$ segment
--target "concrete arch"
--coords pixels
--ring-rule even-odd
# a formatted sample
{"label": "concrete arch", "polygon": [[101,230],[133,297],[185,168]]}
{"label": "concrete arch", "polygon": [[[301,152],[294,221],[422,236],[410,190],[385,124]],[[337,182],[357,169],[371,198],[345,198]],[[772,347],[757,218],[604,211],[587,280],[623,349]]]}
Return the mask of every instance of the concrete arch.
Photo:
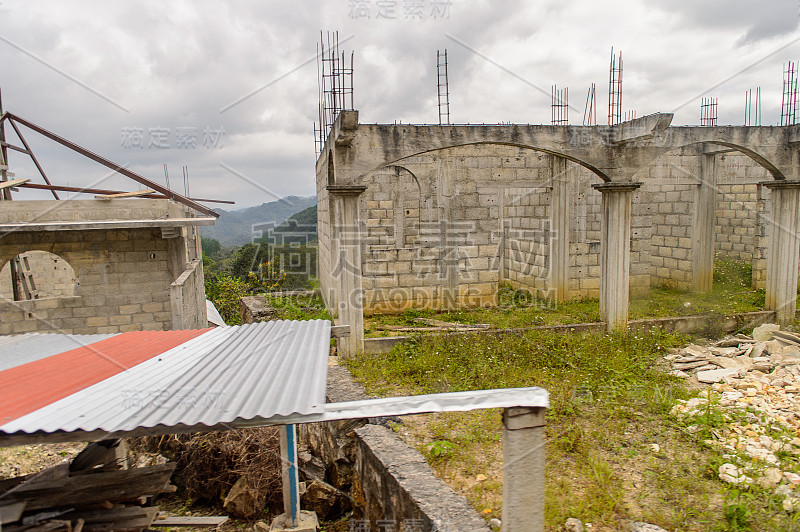
{"label": "concrete arch", "polygon": [[708,140],[692,142],[681,146],[677,146],[673,149],[681,148],[685,146],[708,144],[712,144],[726,147],[740,152],[749,157],[769,172],[775,180],[785,180],[786,177],[782,171],[762,155],[747,147],[731,142],[719,140]]}
{"label": "concrete arch", "polygon": [[13,298],[13,282],[11,272],[11,263],[13,259],[19,258],[18,267],[22,267],[24,271],[30,272],[32,281],[25,279],[22,285],[37,293],[36,299],[59,297],[67,297],[76,295],[78,280],[75,270],[68,260],[62,256],[45,250],[29,249],[5,261],[0,270],[0,297],[7,299]]}
{"label": "concrete arch", "polygon": [[[398,165],[394,165],[386,168],[394,168],[396,177],[395,184],[395,196],[393,201],[399,201],[400,205],[395,215],[395,247],[400,248],[405,247],[405,238],[409,230],[414,230],[418,232],[422,224],[423,202],[423,190],[418,176],[411,170],[404,166]],[[416,228],[407,225],[409,218],[403,203],[404,199],[401,188],[400,173],[403,169],[410,176],[416,186],[416,195],[417,205]],[[414,198],[412,197],[412,203]]]}
{"label": "concrete arch", "polygon": [[512,142],[494,141],[481,141],[477,142],[470,142],[439,147],[422,151],[399,158],[392,161],[383,163],[363,174],[358,178],[361,179],[365,176],[382,168],[397,166],[405,168],[397,163],[410,158],[432,153],[449,149],[469,146],[492,145],[515,147],[548,154],[566,159],[579,165],[587,169],[596,175],[604,182],[611,182],[611,178],[604,172],[593,165],[566,153],[555,151],[550,149]]}

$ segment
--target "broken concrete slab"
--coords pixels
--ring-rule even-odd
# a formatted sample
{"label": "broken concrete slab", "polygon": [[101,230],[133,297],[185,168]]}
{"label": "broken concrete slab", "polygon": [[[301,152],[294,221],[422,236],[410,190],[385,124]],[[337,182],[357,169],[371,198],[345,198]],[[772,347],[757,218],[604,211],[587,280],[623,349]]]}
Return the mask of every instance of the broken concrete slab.
{"label": "broken concrete slab", "polygon": [[767,341],[771,340],[775,332],[780,330],[780,325],[772,323],[766,323],[755,328],[752,335],[754,340],[758,342],[763,341]]}
{"label": "broken concrete slab", "polygon": [[727,376],[738,375],[740,369],[732,368],[724,368],[722,369],[701,371],[696,374],[698,381],[705,383],[716,383],[722,381]]}

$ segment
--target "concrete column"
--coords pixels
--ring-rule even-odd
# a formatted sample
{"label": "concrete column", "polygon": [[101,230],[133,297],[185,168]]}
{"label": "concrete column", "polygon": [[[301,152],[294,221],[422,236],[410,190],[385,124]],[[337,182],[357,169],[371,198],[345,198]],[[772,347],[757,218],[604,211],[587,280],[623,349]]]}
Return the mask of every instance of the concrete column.
{"label": "concrete column", "polygon": [[800,245],[800,180],[784,181],[777,180],[760,183],[771,191],[770,206],[770,215],[767,221],[768,227],[767,267],[766,280],[766,308],[776,312],[776,320],[783,325],[790,323],[794,318],[796,307]]}
{"label": "concrete column", "polygon": [[364,328],[363,323],[363,299],[360,222],[359,217],[359,196],[366,190],[366,186],[354,185],[328,185],[327,190],[334,198],[341,216],[340,225],[335,228],[337,252],[332,265],[332,278],[339,288],[338,301],[338,325],[350,325],[350,337],[339,338],[340,353],[345,358],[350,358],[363,351]]}
{"label": "concrete column", "polygon": [[695,208],[693,217],[692,238],[692,258],[693,262],[692,279],[693,290],[702,294],[711,291],[713,282],[716,212],[716,159],[714,154],[702,154],[701,159],[701,176],[694,195]]}
{"label": "concrete column", "polygon": [[503,491],[502,522],[502,532],[538,532],[544,530],[545,472],[545,417],[546,409],[542,407],[516,407],[503,409]]}
{"label": "concrete column", "polygon": [[550,260],[549,291],[551,296],[557,301],[562,302],[569,299],[570,266],[569,244],[570,222],[570,200],[571,188],[567,171],[567,159],[553,156],[551,165],[552,175],[552,186],[550,225],[551,230],[550,245]]}
{"label": "concrete column", "polygon": [[505,204],[506,188],[501,186],[498,190],[499,229],[498,238],[498,279],[500,284],[507,280],[505,268],[505,249],[507,238],[507,223],[505,217]]}
{"label": "concrete column", "polygon": [[591,185],[602,194],[601,252],[600,257],[601,274],[600,285],[600,319],[605,322],[608,331],[626,329],[628,317],[630,266],[631,212],[632,193],[642,185],[637,182],[609,182],[601,184]]}
{"label": "concrete column", "polygon": [[442,289],[441,310],[448,310],[457,308],[459,299],[458,243],[455,232],[454,202],[456,170],[454,161],[448,159],[440,161],[438,176],[439,250],[439,259],[441,271]]}

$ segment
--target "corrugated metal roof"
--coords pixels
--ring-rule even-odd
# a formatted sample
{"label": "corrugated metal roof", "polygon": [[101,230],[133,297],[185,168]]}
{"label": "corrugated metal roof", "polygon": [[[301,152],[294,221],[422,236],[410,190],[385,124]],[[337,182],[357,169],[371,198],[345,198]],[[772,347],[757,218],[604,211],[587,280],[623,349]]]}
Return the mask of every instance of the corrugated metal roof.
{"label": "corrugated metal roof", "polygon": [[[0,423],[0,444],[14,444],[26,440],[37,441],[59,434],[58,439],[95,439],[112,435],[175,432],[206,430],[210,427],[233,428],[228,424],[243,422],[269,424],[269,419],[297,415],[310,415],[324,412],[327,360],[330,343],[330,322],[323,320],[277,321],[212,329],[124,370],[19,417]],[[34,378],[25,389],[25,396],[34,397],[49,392],[46,382]],[[47,369],[49,360],[59,358],[60,354],[30,363]],[[123,333],[103,342],[121,342],[129,333]],[[174,335],[188,331],[167,331],[161,335]],[[16,368],[0,372],[0,380]],[[104,355],[114,358],[116,353],[105,350]]]}
{"label": "corrugated metal roof", "polygon": [[[16,363],[0,373],[0,446],[45,441],[75,441],[127,436],[217,430],[270,425],[515,406],[549,407],[548,393],[541,388],[497,389],[403,397],[395,397],[326,404],[325,400],[331,323],[324,320],[278,321],[194,331],[161,331],[88,336],[64,335],[28,335],[0,338],[0,356],[16,356]],[[48,400],[56,386],[73,388],[79,380],[84,386]],[[67,377],[77,368],[81,378]],[[54,383],[60,376],[64,383]]]}
{"label": "corrugated metal roof", "polygon": [[214,304],[210,300],[206,300],[207,320],[210,324],[213,324],[217,326],[225,326],[226,324],[223,318],[222,318]]}
{"label": "corrugated metal roof", "polygon": [[28,334],[9,336],[0,336],[0,371],[40,359],[52,356],[70,349],[86,345],[114,336],[114,334],[81,335],[28,333]]}

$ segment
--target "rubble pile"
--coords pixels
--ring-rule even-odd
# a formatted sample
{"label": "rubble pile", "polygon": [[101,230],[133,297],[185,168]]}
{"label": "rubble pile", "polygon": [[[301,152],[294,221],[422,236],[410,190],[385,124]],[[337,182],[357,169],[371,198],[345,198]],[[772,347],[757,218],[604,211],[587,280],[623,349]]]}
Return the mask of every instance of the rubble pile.
{"label": "rubble pile", "polygon": [[[726,461],[718,470],[719,479],[732,484],[755,485],[774,491],[782,499],[785,511],[800,511],[800,470],[798,458],[800,454],[800,335],[784,331],[774,324],[766,324],[755,329],[752,336],[736,335],[706,347],[693,344],[666,357],[672,366],[671,374],[685,378],[695,377],[699,382],[710,384],[710,391],[702,397],[679,401],[672,411],[674,415],[690,424],[686,430],[695,433],[712,426],[706,443],[719,449]],[[710,421],[717,415],[722,415],[723,424]]]}

